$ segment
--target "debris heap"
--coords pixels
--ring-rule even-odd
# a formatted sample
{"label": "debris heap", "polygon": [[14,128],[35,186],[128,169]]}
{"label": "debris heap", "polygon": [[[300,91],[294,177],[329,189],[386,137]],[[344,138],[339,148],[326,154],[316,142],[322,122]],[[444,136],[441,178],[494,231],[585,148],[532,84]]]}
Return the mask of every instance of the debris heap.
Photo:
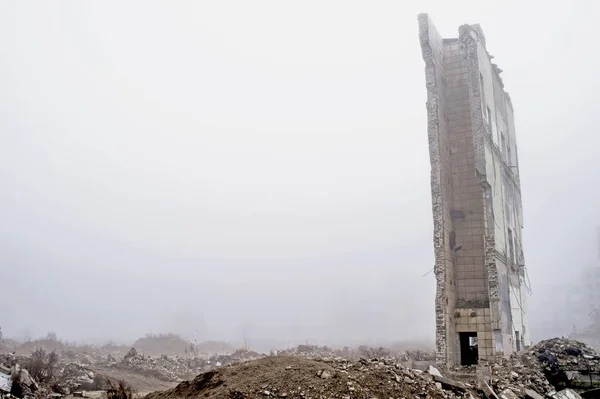
{"label": "debris heap", "polygon": [[557,388],[591,389],[600,387],[600,355],[591,347],[581,342],[571,339],[555,338],[540,342],[520,353],[521,360],[526,367],[542,370],[550,383]]}
{"label": "debris heap", "polygon": [[435,383],[433,375],[377,360],[362,360],[355,362],[342,359],[315,360],[298,357],[278,356],[271,356],[229,367],[223,367],[197,376],[194,380],[181,383],[176,388],[147,395],[147,399],[192,398],[232,398],[237,399],[248,398],[299,398],[303,399],[336,397],[345,399],[356,398],[412,398],[419,397],[435,399],[462,397],[469,387],[463,384],[444,389],[440,383]]}
{"label": "debris heap", "polygon": [[273,354],[280,356],[298,356],[306,358],[332,358],[339,357],[339,351],[336,351],[326,346],[304,345],[299,345],[293,348],[282,350],[272,351],[272,355]]}
{"label": "debris heap", "polygon": [[181,375],[188,374],[193,371],[189,368],[185,359],[180,357],[169,357],[164,355],[159,357],[152,357],[139,353],[133,347],[120,361],[113,358],[109,359],[107,366],[111,368],[132,371],[142,374],[154,377],[162,381],[174,382],[178,382],[182,381]]}

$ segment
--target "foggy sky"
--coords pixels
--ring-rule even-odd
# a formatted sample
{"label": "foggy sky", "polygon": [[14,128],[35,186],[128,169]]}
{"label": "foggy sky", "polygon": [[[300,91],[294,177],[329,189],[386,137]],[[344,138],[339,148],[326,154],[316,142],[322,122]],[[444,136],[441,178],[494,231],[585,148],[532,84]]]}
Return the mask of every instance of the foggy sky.
{"label": "foggy sky", "polygon": [[524,255],[533,289],[529,304],[533,340],[570,330],[570,326],[553,323],[553,304],[561,300],[552,286],[597,262],[596,225],[600,224],[598,74],[600,67],[595,31],[600,5],[592,0],[550,4],[542,1],[362,1],[226,1],[30,2],[0,1],[0,261],[2,302],[0,325],[6,335],[35,337],[54,330],[63,339],[135,338],[149,332],[175,331],[188,336],[197,328],[202,338],[240,340],[244,330],[249,338],[328,342],[434,338],[434,289],[432,231],[424,67],[418,40],[417,13],[428,12],[444,37],[457,37],[461,23],[480,23],[514,105],[524,211]]}

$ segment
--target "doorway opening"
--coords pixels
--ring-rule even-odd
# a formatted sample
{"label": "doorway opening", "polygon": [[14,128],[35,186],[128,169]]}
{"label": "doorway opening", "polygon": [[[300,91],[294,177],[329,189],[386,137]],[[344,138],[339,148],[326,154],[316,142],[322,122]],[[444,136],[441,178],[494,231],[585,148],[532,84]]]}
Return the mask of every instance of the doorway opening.
{"label": "doorway opening", "polygon": [[516,346],[516,350],[518,353],[521,349],[521,341],[519,331],[515,331]]}
{"label": "doorway opening", "polygon": [[474,365],[478,364],[478,341],[476,332],[460,332],[459,335],[460,346],[461,360],[461,365]]}

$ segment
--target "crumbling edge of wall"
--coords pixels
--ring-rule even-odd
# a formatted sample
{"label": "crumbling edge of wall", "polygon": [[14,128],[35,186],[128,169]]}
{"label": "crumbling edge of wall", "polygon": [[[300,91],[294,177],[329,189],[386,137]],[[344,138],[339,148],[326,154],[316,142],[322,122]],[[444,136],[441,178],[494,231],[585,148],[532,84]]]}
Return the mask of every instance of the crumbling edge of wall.
{"label": "crumbling edge of wall", "polygon": [[435,261],[434,271],[436,278],[435,313],[436,317],[436,360],[438,364],[446,364],[447,358],[446,313],[446,296],[445,287],[446,281],[444,224],[443,219],[443,209],[439,131],[438,101],[436,79],[436,69],[433,56],[433,51],[430,41],[430,27],[431,21],[427,13],[418,14],[419,28],[419,36],[425,68],[427,96],[427,127],[430,157],[431,175],[431,189],[434,230],[433,234]]}

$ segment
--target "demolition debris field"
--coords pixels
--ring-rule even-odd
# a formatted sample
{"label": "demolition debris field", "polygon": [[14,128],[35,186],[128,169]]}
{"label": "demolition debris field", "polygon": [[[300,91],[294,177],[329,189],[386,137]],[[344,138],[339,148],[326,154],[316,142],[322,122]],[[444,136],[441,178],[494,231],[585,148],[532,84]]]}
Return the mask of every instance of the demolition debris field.
{"label": "demolition debris field", "polygon": [[[130,397],[133,391],[150,399],[191,398],[330,398],[437,398],[540,399],[546,398],[565,399],[565,392],[578,399],[577,390],[587,399],[600,387],[600,355],[592,348],[580,342],[566,339],[553,339],[540,342],[513,355],[475,366],[446,369],[435,366],[434,352],[420,350],[395,352],[386,349],[363,347],[352,349],[335,350],[331,348],[305,345],[264,354],[242,349],[218,354],[198,356],[198,351],[185,351],[185,356],[149,356],[136,349],[122,346],[88,347],[83,350],[57,343],[36,342],[55,349],[53,353],[27,342],[25,349],[0,355],[0,377],[12,381],[12,387],[0,384],[0,397],[11,395],[18,397],[58,397],[80,395],[87,391],[102,391],[107,398]],[[119,391],[115,387],[126,387]]]}

